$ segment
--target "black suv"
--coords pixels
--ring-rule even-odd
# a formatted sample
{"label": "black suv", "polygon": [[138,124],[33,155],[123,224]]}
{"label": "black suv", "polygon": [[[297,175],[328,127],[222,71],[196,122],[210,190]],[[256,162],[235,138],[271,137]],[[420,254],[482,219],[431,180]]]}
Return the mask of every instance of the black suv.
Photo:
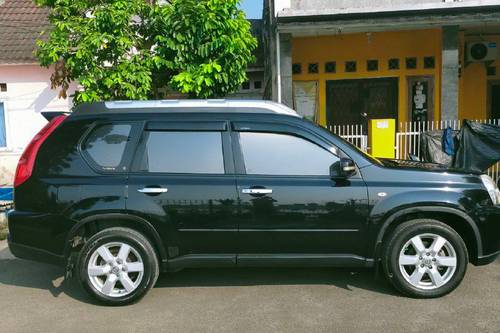
{"label": "black suv", "polygon": [[66,265],[68,272],[74,272],[86,290],[100,301],[116,305],[137,301],[154,286],[160,271],[175,271],[188,267],[283,266],[315,266],[380,267],[395,287],[409,296],[426,298],[442,296],[457,287],[463,278],[469,262],[480,265],[492,262],[500,252],[500,192],[489,176],[444,169],[437,165],[403,161],[374,159],[330,132],[300,117],[292,110],[272,102],[214,101],[164,101],[96,103],[77,107],[71,115],[54,118],[30,143],[19,162],[15,180],[15,210],[8,213],[10,250],[17,257]]}

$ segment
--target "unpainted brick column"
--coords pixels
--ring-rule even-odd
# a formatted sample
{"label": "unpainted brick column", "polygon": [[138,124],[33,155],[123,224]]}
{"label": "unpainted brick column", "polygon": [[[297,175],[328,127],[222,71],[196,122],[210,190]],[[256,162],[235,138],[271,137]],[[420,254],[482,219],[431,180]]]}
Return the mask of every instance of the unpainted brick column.
{"label": "unpainted brick column", "polygon": [[281,102],[289,107],[293,107],[292,86],[292,38],[291,34],[280,34],[280,62],[281,84]]}
{"label": "unpainted brick column", "polygon": [[459,26],[442,26],[442,63],[441,86],[441,120],[453,120],[458,119],[459,81]]}

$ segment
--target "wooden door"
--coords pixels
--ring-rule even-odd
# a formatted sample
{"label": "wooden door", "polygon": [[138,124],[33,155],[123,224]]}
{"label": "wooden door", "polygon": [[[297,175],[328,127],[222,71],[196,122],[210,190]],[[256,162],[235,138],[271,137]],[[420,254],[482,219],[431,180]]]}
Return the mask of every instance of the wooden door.
{"label": "wooden door", "polygon": [[397,123],[398,113],[398,78],[379,78],[375,79],[365,79],[337,80],[327,81],[327,125],[336,125],[367,124],[368,119],[396,119]]}

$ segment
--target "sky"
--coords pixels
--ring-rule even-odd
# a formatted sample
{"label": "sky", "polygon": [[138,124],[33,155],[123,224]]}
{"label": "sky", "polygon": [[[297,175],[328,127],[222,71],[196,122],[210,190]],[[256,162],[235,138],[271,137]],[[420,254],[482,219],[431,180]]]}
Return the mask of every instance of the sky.
{"label": "sky", "polygon": [[242,8],[245,12],[248,19],[259,19],[262,17],[262,13],[263,1],[261,0],[243,0],[241,1],[242,5]]}

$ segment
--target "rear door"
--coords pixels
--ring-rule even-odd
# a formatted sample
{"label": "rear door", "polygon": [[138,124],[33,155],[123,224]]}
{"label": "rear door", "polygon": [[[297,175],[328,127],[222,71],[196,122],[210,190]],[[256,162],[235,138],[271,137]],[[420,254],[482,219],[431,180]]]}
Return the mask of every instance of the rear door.
{"label": "rear door", "polygon": [[144,131],[136,152],[129,179],[127,210],[143,216],[157,227],[168,249],[169,259],[190,255],[193,260],[207,261],[214,260],[221,264],[225,263],[230,265],[235,263],[237,224],[235,217],[237,201],[236,187],[228,126],[225,121],[205,122],[201,121],[191,122],[156,121],[145,124]]}

